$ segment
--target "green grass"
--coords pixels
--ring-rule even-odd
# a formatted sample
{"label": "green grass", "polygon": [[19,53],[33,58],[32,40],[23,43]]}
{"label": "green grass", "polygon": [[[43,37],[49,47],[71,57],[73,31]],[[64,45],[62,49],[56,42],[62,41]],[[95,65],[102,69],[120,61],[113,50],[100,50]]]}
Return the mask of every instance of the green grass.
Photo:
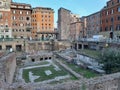
{"label": "green grass", "polygon": [[87,49],[83,49],[85,50],[80,50],[77,52],[81,52],[79,53],[87,55],[91,57],[98,58],[98,57],[100,53],[100,51],[93,50]]}
{"label": "green grass", "polygon": [[[67,72],[63,70],[59,71],[54,70],[54,67],[52,65],[48,67],[45,67],[36,68],[28,69],[24,69],[23,72],[23,77],[26,83],[27,81],[27,83],[30,82],[29,77],[29,71],[32,71],[33,75],[36,75],[41,77],[37,79],[36,78],[35,82],[38,82],[51,79],[54,79],[54,77],[67,75],[68,73]],[[44,71],[46,70],[49,70],[53,73],[51,75],[47,76]]]}
{"label": "green grass", "polygon": [[85,69],[74,64],[70,63],[68,63],[62,60],[62,62],[72,69],[74,71],[77,73],[81,74],[83,77],[87,78],[91,78],[99,76],[100,75],[96,73],[91,70],[87,69]]}
{"label": "green grass", "polygon": [[71,80],[78,80],[78,78],[76,78],[76,77],[71,75],[70,79],[67,78],[59,81],[55,81],[48,83],[50,84],[54,84],[58,83],[69,82]]}

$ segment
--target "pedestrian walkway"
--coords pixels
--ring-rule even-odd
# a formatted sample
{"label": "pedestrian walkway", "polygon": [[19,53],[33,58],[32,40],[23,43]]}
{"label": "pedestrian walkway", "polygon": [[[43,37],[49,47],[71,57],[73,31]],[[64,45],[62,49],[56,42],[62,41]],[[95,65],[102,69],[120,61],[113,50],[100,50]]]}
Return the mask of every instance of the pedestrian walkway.
{"label": "pedestrian walkway", "polygon": [[83,79],[83,76],[82,76],[74,71],[66,65],[61,62],[57,59],[55,61],[58,63],[68,71],[72,74],[79,79]]}

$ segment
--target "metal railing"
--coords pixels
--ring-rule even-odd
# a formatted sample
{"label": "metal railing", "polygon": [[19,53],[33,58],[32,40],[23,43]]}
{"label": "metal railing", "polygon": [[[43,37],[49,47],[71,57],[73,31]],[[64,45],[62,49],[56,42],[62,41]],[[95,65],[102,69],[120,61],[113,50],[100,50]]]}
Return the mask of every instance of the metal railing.
{"label": "metal railing", "polygon": [[111,38],[103,39],[99,39],[87,38],[80,38],[78,41],[91,42],[100,42],[113,43],[120,43],[120,39],[109,39]]}

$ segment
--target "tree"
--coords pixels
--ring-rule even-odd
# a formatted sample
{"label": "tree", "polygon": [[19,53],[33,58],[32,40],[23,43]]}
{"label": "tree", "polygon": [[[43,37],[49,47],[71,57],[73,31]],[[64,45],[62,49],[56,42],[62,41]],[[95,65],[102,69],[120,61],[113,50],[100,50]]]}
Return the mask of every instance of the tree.
{"label": "tree", "polygon": [[107,48],[106,50],[105,48],[99,56],[99,61],[102,65],[103,63],[103,68],[106,72],[106,74],[110,74],[113,73],[120,71],[120,49],[116,48]]}

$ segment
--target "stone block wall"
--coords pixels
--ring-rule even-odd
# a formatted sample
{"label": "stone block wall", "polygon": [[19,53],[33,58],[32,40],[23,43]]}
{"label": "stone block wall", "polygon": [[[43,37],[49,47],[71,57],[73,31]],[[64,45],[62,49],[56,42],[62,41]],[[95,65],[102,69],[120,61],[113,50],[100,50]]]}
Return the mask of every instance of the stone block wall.
{"label": "stone block wall", "polygon": [[27,84],[21,83],[18,84],[18,83],[12,85],[14,86],[10,87],[9,85],[8,89],[5,90],[120,90],[120,73],[115,73],[117,74],[107,75],[91,79],[82,79],[78,81],[73,81],[67,82],[60,84],[55,85],[43,84],[39,84],[31,83]]}
{"label": "stone block wall", "polygon": [[1,66],[0,64],[0,76],[1,76],[0,78],[1,88],[4,82],[5,83],[12,84],[13,82],[14,75],[16,68],[16,57],[15,53],[8,53],[10,54],[5,54],[2,58],[1,56],[0,62]]}

